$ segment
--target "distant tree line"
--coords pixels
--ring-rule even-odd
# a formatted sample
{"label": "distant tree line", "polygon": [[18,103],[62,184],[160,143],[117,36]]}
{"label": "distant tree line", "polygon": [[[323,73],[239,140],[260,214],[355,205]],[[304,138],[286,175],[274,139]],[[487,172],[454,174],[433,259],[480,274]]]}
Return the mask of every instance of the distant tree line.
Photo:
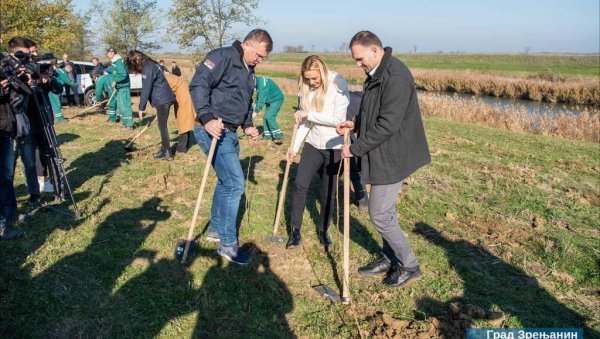
{"label": "distant tree line", "polygon": [[287,45],[283,47],[283,51],[286,53],[304,53],[306,52],[304,49],[303,45]]}

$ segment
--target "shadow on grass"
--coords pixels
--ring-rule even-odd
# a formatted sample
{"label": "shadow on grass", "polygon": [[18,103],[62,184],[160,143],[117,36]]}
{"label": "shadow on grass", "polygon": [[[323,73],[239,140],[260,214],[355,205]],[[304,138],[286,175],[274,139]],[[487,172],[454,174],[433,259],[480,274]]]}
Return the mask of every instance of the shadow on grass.
{"label": "shadow on grass", "polygon": [[[596,331],[585,326],[585,317],[561,303],[541,286],[534,277],[530,277],[521,269],[503,261],[485,249],[463,240],[448,240],[439,231],[424,223],[416,223],[414,231],[433,244],[443,249],[446,253],[451,268],[457,272],[464,283],[464,292],[461,297],[457,297],[445,303],[429,298],[424,298],[417,301],[418,310],[438,317],[444,332],[464,337],[467,328],[472,327],[474,320],[481,319],[489,320],[490,311],[494,305],[499,307],[503,313],[509,314],[517,319],[522,327],[530,328],[573,327],[584,327],[584,337],[597,338],[600,334]],[[466,305],[475,305],[479,310]]]}
{"label": "shadow on grass", "polygon": [[[131,264],[134,268],[136,262],[140,262],[140,248],[159,221],[166,220],[170,215],[161,204],[159,197],[147,200],[140,208],[123,209],[108,216],[97,228],[96,234],[86,248],[64,257],[38,274],[34,274],[37,264],[32,263],[16,269],[6,283],[10,284],[3,296],[0,311],[3,318],[0,324],[0,337],[79,337],[96,333],[92,336],[104,336],[104,331],[110,327],[110,322],[105,322],[106,318],[112,316],[106,312],[111,303],[111,296],[119,278]],[[71,250],[47,249],[51,255],[59,255],[63,251],[71,252]]]}
{"label": "shadow on grass", "polygon": [[56,136],[59,143],[59,146],[64,144],[75,140],[81,137],[77,134],[69,133],[62,133]]}
{"label": "shadow on grass", "polygon": [[[291,294],[283,282],[271,271],[268,256],[252,243],[247,243],[242,247],[253,256],[253,263],[248,267],[241,267],[234,264],[225,264],[221,258],[215,256],[213,250],[199,248],[199,255],[215,262],[203,276],[202,285],[198,288],[193,287],[191,274],[174,260],[162,259],[152,265],[142,274],[130,280],[118,290],[111,301],[111,306],[121,319],[111,330],[112,333],[128,337],[155,337],[168,324],[174,325],[176,331],[177,325],[189,322],[192,314],[196,312],[193,337],[205,338],[220,337],[224,338],[249,336],[262,337],[295,337],[284,316],[294,308]],[[177,336],[176,332],[162,334],[168,336]],[[185,321],[181,316],[188,316]]]}
{"label": "shadow on grass", "polygon": [[[252,201],[253,189],[257,182],[255,176],[255,171],[257,164],[261,162],[264,158],[261,156],[252,156],[240,160],[241,165],[245,180],[245,191],[241,198],[236,222],[236,228],[239,235],[239,229],[244,222],[247,226],[251,226],[250,213],[252,210]],[[244,221],[244,215],[246,215],[246,219]]]}
{"label": "shadow on grass", "polygon": [[77,191],[85,182],[96,176],[102,176],[103,180],[96,196],[100,194],[104,185],[108,183],[112,177],[112,173],[124,163],[128,163],[132,156],[125,152],[123,141],[112,140],[96,151],[87,153],[81,156],[69,164],[68,172],[68,176],[73,192]]}

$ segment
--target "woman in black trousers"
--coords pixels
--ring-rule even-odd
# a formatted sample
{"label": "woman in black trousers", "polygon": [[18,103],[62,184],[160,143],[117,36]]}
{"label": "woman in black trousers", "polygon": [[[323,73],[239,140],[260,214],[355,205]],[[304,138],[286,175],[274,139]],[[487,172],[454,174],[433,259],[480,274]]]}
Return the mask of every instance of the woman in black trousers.
{"label": "woman in black trousers", "polygon": [[347,84],[344,78],[335,72],[328,70],[324,62],[316,54],[306,58],[302,64],[299,85],[300,110],[295,113],[295,119],[299,125],[295,143],[292,150],[288,154],[288,160],[293,160],[305,139],[302,156],[297,171],[291,202],[291,235],[287,245],[287,249],[298,247],[301,242],[301,228],[307,193],[312,180],[322,167],[320,202],[321,208],[319,225],[317,225],[319,240],[322,245],[328,246],[331,242],[327,234],[328,225],[330,220],[336,193],[337,174],[340,162],[343,138],[337,134],[335,126],[345,120],[349,97]]}
{"label": "woman in black trousers", "polygon": [[171,152],[169,134],[167,126],[167,122],[170,108],[175,100],[175,97],[164,75],[165,69],[145,54],[139,51],[133,50],[128,53],[126,61],[127,67],[131,73],[142,73],[142,91],[140,95],[139,111],[142,113],[146,110],[146,105],[148,101],[156,108],[157,114],[158,125],[161,137],[161,150],[153,155],[156,160],[173,160],[173,153]]}

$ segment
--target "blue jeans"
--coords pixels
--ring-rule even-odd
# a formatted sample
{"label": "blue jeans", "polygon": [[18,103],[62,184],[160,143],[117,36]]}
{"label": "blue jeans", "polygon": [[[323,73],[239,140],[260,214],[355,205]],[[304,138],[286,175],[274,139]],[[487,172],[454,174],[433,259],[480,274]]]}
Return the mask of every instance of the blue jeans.
{"label": "blue jeans", "polygon": [[36,163],[36,149],[37,145],[35,133],[30,133],[27,136],[17,139],[17,148],[23,164],[28,190],[30,196],[40,196],[40,189],[37,176]]}
{"label": "blue jeans", "polygon": [[[237,133],[224,129],[220,139],[218,140],[213,158],[211,163],[218,177],[218,181],[214,193],[211,211],[210,230],[217,230],[220,238],[221,246],[230,246],[237,245],[237,239],[236,224],[240,201],[244,191],[244,177],[239,158],[240,147]],[[212,137],[203,127],[197,126],[194,129],[194,134],[199,145],[205,154],[209,153]]]}
{"label": "blue jeans", "polygon": [[0,219],[9,219],[15,216],[17,211],[16,198],[13,184],[14,174],[15,153],[14,148],[14,141],[13,137],[4,133],[0,133]]}

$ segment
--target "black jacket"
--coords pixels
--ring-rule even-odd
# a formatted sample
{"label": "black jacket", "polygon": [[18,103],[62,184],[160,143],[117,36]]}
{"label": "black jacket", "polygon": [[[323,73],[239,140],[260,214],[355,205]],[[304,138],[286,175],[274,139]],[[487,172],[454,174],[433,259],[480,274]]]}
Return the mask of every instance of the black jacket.
{"label": "black jacket", "polygon": [[224,122],[234,125],[252,126],[252,97],[255,86],[255,80],[254,67],[250,66],[246,68],[243,59],[243,51],[240,41],[235,41],[232,46],[217,49],[209,52],[204,60],[197,65],[195,74],[189,86],[191,96],[197,115],[196,119],[204,125],[213,119],[222,118]]}
{"label": "black jacket", "polygon": [[384,56],[374,75],[368,77],[364,84],[364,92],[359,115],[357,119],[358,140],[350,148],[351,153],[361,158],[361,168],[363,180],[367,183],[378,185],[383,185],[396,183],[406,178],[419,168],[431,161],[419,107],[414,80],[410,71],[401,61],[392,56],[392,51],[391,47],[386,47]]}
{"label": "black jacket", "polygon": [[177,65],[172,68],[171,73],[172,74],[176,76],[181,76],[182,74],[180,69]]}
{"label": "black jacket", "polygon": [[14,138],[16,129],[16,121],[14,111],[10,105],[9,96],[8,94],[4,95],[5,94],[0,93],[0,135],[5,136],[3,135],[8,135]]}
{"label": "black jacket", "polygon": [[95,75],[101,76],[104,72],[104,68],[102,64],[103,63],[98,63],[97,65],[93,67],[92,71],[89,73],[92,79],[93,79]]}
{"label": "black jacket", "polygon": [[153,62],[149,61],[143,65],[142,76],[142,91],[140,95],[139,111],[146,111],[146,105],[148,101],[155,107],[161,105],[168,104],[175,101],[175,97],[165,77],[161,66]]}

